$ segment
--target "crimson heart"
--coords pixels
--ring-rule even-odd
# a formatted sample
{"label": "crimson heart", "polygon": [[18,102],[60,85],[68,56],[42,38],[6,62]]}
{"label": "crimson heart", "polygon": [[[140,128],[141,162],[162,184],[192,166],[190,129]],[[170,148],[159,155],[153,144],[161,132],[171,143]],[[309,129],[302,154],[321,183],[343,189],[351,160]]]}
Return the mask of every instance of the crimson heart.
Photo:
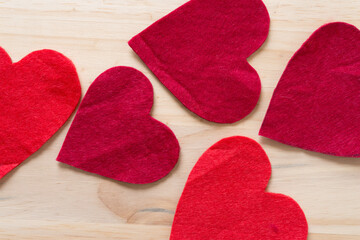
{"label": "crimson heart", "polygon": [[74,110],[81,96],[81,89],[77,73],[75,68],[71,61],[60,53],[50,50],[35,51],[16,63],[12,63],[11,59],[4,49],[0,48],[0,156],[0,179],[8,173],[40,148],[65,122]]}
{"label": "crimson heart", "polygon": [[239,239],[264,240],[306,240],[308,231],[307,222],[303,212],[297,203],[289,197],[279,194],[265,192],[271,173],[271,167],[268,157],[260,145],[251,139],[244,137],[230,137],[222,140],[210,147],[200,158],[191,172],[177,207],[170,240],[179,240]]}
{"label": "crimson heart", "polygon": [[360,120],[360,31],[355,27],[346,23],[337,22],[325,25],[318,29],[302,46],[291,59],[280,80],[275,90],[267,113],[260,132],[261,135],[286,144],[312,151],[339,156],[354,157],[360,157],[360,129],[358,125]]}
{"label": "crimson heart", "polygon": [[261,0],[192,0],[187,3],[152,25],[129,41],[129,44],[161,82],[190,110],[199,116],[207,120],[220,123],[233,123],[243,118],[253,110],[259,98],[261,87],[260,79],[257,73],[247,62],[247,58],[255,52],[264,42],[268,35],[270,20],[266,7]]}
{"label": "crimson heart", "polygon": [[141,72],[129,67],[116,67],[103,72],[91,85],[82,102],[71,126],[57,160],[80,169],[124,182],[142,184],[156,181],[167,175],[177,163],[179,155],[179,144],[173,132],[165,125],[151,117],[150,113],[153,102],[153,91],[151,83]]}

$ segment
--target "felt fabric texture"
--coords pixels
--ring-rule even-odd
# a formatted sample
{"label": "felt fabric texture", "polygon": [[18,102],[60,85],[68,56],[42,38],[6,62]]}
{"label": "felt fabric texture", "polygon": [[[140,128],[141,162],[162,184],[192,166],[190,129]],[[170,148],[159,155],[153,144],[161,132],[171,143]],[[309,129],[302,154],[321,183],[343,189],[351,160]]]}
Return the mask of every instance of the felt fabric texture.
{"label": "felt fabric texture", "polygon": [[13,64],[11,59],[4,49],[0,48],[0,156],[0,179],[8,173],[40,148],[66,121],[74,110],[81,96],[81,89],[80,84],[76,70],[72,62],[60,53],[50,50],[43,50],[32,52],[20,61]]}
{"label": "felt fabric texture", "polygon": [[179,157],[179,144],[173,132],[165,125],[151,117],[150,113],[153,103],[153,91],[151,83],[141,72],[129,67],[114,67],[101,74],[92,84],[86,94],[80,106],[57,159],[59,161],[86,171],[124,182],[139,184],[151,183],[165,177],[175,166]]}
{"label": "felt fabric texture", "polygon": [[360,121],[360,32],[355,26],[340,22],[335,22],[323,26],[313,33],[295,54],[288,64],[275,90],[267,113],[259,134],[285,144],[313,151],[337,156],[352,157],[360,157],[360,129],[358,125]]}
{"label": "felt fabric texture", "polygon": [[247,116],[255,107],[259,98],[261,87],[260,79],[256,71],[247,63],[247,58],[261,46],[267,37],[269,29],[270,19],[266,8],[261,0],[192,0],[155,23],[129,41],[131,47],[165,86],[177,97],[184,106],[199,116],[209,121],[220,123],[233,123]]}
{"label": "felt fabric texture", "polygon": [[265,192],[271,173],[271,166],[267,155],[258,143],[248,138],[236,136],[221,140],[208,149],[200,158],[191,172],[177,207],[173,224],[170,240],[207,240],[211,239],[218,240],[222,239],[263,240],[306,240],[308,231],[307,221],[303,212],[297,203],[289,197],[279,194]]}

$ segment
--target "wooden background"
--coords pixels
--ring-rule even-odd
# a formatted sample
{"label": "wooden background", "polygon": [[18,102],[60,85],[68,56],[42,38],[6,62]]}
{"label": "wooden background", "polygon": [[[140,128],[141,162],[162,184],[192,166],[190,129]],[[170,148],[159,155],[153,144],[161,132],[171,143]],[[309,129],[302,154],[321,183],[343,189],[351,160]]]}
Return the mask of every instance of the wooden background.
{"label": "wooden background", "polygon": [[189,173],[200,155],[214,143],[224,137],[242,135],[254,138],[262,144],[268,154],[273,166],[273,172],[268,191],[283,193],[296,199],[306,213],[310,228],[309,240],[360,240],[360,160],[327,156],[294,148],[257,136],[274,88],[289,59],[314,30],[326,23],[333,21],[346,21],[360,27],[360,0],[265,0],[271,19],[270,36],[261,49],[248,60],[261,76],[263,87],[260,101],[253,113],[243,120],[233,125],[218,125],[202,120],[183,107],[158,81],[127,45],[128,40],[146,27],[182,4],[187,0],[0,0],[0,45],[6,49],[16,62],[32,51],[47,48],[58,50],[73,60],[78,70],[84,95],[93,80],[106,69],[117,65],[132,66],[144,72],[154,85],[155,101],[152,113],[154,117],[169,125],[178,137],[182,148],[179,163],[169,176],[154,184],[139,186],[121,183],[83,172],[56,162],[56,158],[71,122],[67,122],[53,138],[18,168],[0,181],[0,239],[112,239],[165,240],[169,238],[174,211]]}

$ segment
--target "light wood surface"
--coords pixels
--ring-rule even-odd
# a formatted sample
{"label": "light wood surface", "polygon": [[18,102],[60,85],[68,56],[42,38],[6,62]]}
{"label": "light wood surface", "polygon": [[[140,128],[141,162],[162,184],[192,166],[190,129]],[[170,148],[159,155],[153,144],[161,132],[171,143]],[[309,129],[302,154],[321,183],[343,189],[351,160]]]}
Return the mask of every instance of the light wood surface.
{"label": "light wood surface", "polygon": [[268,191],[282,193],[293,197],[302,207],[308,219],[310,230],[308,240],[360,240],[360,159],[349,159],[318,154],[287,146],[258,136],[258,132],[273,91],[289,59],[314,30],[325,23],[333,21],[346,21],[360,27],[360,0],[264,0],[272,19],[270,35],[264,46],[248,60],[261,76],[263,88],[260,101],[253,113],[243,120],[233,125],[221,125],[210,123],[197,117],[181,105],[152,74],[127,45],[128,40],[146,27],[172,10],[183,4],[185,0],[0,0],[0,45],[8,51],[15,62],[32,51],[47,48],[58,50],[73,60],[78,70],[84,95],[93,80],[106,69],[120,65],[136,67],[147,75],[154,86],[155,100],[152,115],[170,126],[177,136],[182,148],[179,163],[169,176],[156,183],[142,186],[120,183],[66,166],[55,161],[72,119],[45,145],[18,168],[0,181],[0,239],[113,239],[168,240],[176,205],[190,171],[201,154],[214,143],[224,137],[239,135],[251,137],[262,144],[272,162],[273,172]]}

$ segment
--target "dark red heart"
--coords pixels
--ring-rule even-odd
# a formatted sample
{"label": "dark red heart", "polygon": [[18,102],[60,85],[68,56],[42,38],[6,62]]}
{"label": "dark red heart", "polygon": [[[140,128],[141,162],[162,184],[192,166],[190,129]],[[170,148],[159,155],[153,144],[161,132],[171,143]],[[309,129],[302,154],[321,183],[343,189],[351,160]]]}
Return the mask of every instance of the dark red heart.
{"label": "dark red heart", "polygon": [[153,90],[150,81],[141,73],[134,69],[126,67],[116,67],[103,72],[91,85],[82,102],[66,138],[57,160],[83,170],[124,182],[142,184],[156,181],[167,175],[177,163],[179,155],[179,144],[173,132],[163,124],[151,117],[150,113],[153,102]]}
{"label": "dark red heart", "polygon": [[65,122],[74,110],[81,96],[81,89],[77,73],[75,68],[71,61],[60,53],[50,50],[35,51],[16,63],[12,63],[11,59],[7,53],[0,47],[0,156],[0,179],[8,173],[40,148]]}
{"label": "dark red heart", "polygon": [[235,122],[243,118],[253,110],[259,98],[261,87],[260,79],[257,73],[247,62],[247,58],[257,50],[263,43],[268,35],[270,19],[266,8],[261,0],[191,0],[154,24],[130,40],[129,44],[150,69],[169,90],[190,110],[201,117],[207,120],[220,123],[230,123]]}
{"label": "dark red heart", "polygon": [[275,90],[267,113],[260,132],[261,135],[286,144],[317,152],[339,156],[354,157],[360,157],[360,129],[358,125],[360,121],[360,31],[350,24],[337,22],[325,25],[318,29],[302,46],[291,59],[280,80]]}
{"label": "dark red heart", "polygon": [[170,240],[207,240],[211,239],[272,240],[306,240],[308,231],[307,222],[303,212],[297,203],[289,197],[279,194],[265,192],[271,173],[271,166],[267,155],[258,143],[246,137],[230,137],[222,140],[215,144],[202,155],[196,164],[189,177],[182,195],[178,204],[172,229]]}

